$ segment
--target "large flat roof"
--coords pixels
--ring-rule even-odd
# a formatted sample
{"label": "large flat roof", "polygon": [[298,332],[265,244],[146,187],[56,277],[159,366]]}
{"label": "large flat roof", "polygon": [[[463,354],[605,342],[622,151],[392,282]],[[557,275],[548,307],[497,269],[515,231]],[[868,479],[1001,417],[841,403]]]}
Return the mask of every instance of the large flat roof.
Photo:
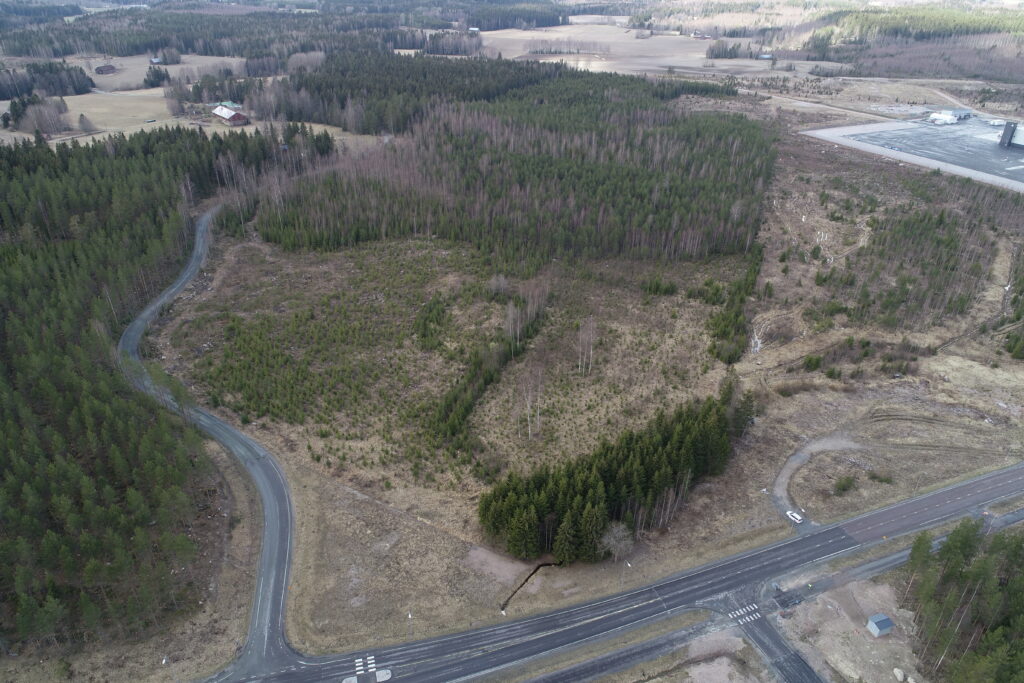
{"label": "large flat roof", "polygon": [[918,165],[972,178],[984,182],[1024,193],[1024,149],[1000,147],[998,143],[1002,132],[1002,126],[992,126],[985,119],[971,118],[954,124],[938,125],[921,120],[911,121],[900,121],[804,131],[809,136]]}

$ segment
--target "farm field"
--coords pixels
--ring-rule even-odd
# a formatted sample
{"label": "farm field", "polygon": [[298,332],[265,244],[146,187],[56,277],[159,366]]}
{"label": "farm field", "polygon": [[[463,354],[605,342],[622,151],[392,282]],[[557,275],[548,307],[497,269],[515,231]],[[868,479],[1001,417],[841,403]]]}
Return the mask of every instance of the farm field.
{"label": "farm field", "polygon": [[[501,54],[503,58],[531,59],[542,61],[561,61],[584,70],[630,74],[654,74],[677,73],[748,77],[773,73],[771,61],[752,59],[707,60],[705,53],[710,42],[680,35],[668,35],[602,23],[571,23],[567,25],[528,30],[509,29],[482,32],[484,48],[492,54]],[[529,52],[545,42],[560,44],[580,50],[580,54],[533,54]],[[796,76],[807,73],[811,67],[810,63],[794,62]],[[593,21],[603,21],[602,17],[594,17]]]}

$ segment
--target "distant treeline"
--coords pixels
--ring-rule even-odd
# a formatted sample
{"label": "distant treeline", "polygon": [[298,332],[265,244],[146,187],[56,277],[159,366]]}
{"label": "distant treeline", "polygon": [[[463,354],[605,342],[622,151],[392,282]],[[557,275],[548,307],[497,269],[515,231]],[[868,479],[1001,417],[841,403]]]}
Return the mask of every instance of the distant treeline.
{"label": "distant treeline", "polygon": [[[353,40],[387,43],[390,35],[370,36],[374,29],[391,29],[396,39],[411,32],[397,29],[401,19],[396,15],[373,14],[349,15],[294,14],[260,12],[238,16],[226,16],[181,12],[129,9],[87,15],[71,23],[56,23],[44,27],[12,31],[0,37],[0,46],[8,55],[52,58],[79,53],[105,54],[116,56],[155,54],[165,49],[175,49],[181,52],[216,56],[249,57],[275,56],[283,60],[292,53],[316,50],[328,50],[351,44]],[[370,32],[356,38],[351,32]]]}
{"label": "distant treeline", "polygon": [[[413,130],[411,138],[348,162],[318,184],[305,183],[263,205],[256,224],[264,238],[289,248],[336,249],[365,241],[399,236],[432,234],[473,243],[500,263],[528,270],[553,258],[592,258],[619,256],[676,260],[751,249],[761,216],[761,199],[772,169],[772,138],[762,125],[735,115],[680,115],[662,102],[703,85],[577,72],[550,66],[534,72],[549,78],[542,84],[513,90],[490,103],[436,105]],[[502,85],[502,62],[481,62],[499,69],[495,78],[463,92],[486,97]]]}
{"label": "distant treeline", "polygon": [[1013,10],[988,10],[929,7],[904,7],[833,13],[825,17],[826,23],[835,23],[844,39],[856,41],[868,40],[876,36],[925,40],[955,36],[986,33],[1024,33],[1024,13]]}
{"label": "distant treeline", "polygon": [[59,96],[83,94],[88,92],[96,85],[80,66],[71,66],[61,62],[28,63],[23,70],[11,69],[0,70],[0,100],[9,100],[30,95],[37,91],[41,91],[50,96]]}
{"label": "distant treeline", "polygon": [[521,29],[560,25],[568,23],[569,8],[550,4],[516,4],[512,5],[486,4],[474,5],[467,15],[467,25],[486,31],[513,28]]}
{"label": "distant treeline", "polygon": [[155,54],[164,49],[174,49],[184,53],[251,58],[273,56],[283,64],[290,54],[317,50],[329,52],[349,47],[355,41],[371,41],[384,48],[423,49],[433,45],[430,35],[421,29],[451,29],[456,22],[486,29],[558,25],[567,21],[568,9],[559,5],[536,3],[518,5],[466,3],[455,3],[440,9],[437,16],[410,14],[395,6],[372,6],[359,11],[330,11],[316,14],[263,12],[229,16],[193,12],[128,9],[86,15],[71,23],[55,22],[46,26],[11,30],[0,38],[0,47],[7,55],[56,58],[78,53],[106,54],[116,56]]}
{"label": "distant treeline", "polygon": [[625,432],[613,442],[604,441],[591,453],[554,467],[545,465],[525,476],[513,472],[481,497],[478,508],[480,522],[487,533],[504,541],[509,553],[526,560],[551,551],[558,562],[594,561],[606,554],[600,542],[611,521],[621,521],[635,533],[664,526],[673,518],[691,486],[703,477],[722,474],[732,451],[731,438],[742,434],[753,413],[752,396],[735,397],[732,382],[727,384],[720,397],[691,402],[668,414],[660,413],[643,429]]}
{"label": "distant treeline", "polygon": [[84,13],[79,5],[39,5],[23,3],[0,2],[0,30],[9,30],[29,25],[43,23],[62,19],[69,16],[77,16]]}

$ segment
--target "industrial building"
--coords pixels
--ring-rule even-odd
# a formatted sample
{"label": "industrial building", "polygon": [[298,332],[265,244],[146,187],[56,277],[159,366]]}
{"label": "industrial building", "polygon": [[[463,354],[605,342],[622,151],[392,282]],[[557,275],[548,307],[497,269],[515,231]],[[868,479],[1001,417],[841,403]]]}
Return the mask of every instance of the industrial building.
{"label": "industrial building", "polygon": [[1005,148],[1024,148],[1024,134],[1018,133],[1018,123],[1010,121],[1005,123],[1001,137],[1000,136],[999,146]]}

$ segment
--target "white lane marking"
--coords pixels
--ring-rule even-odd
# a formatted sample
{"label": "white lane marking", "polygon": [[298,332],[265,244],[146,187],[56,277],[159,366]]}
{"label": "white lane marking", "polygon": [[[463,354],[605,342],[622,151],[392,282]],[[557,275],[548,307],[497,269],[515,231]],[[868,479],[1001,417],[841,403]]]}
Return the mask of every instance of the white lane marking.
{"label": "white lane marking", "polygon": [[1010,171],[1015,170],[1024,169],[1024,165],[1017,165],[1019,166],[1008,167],[1004,170]]}

